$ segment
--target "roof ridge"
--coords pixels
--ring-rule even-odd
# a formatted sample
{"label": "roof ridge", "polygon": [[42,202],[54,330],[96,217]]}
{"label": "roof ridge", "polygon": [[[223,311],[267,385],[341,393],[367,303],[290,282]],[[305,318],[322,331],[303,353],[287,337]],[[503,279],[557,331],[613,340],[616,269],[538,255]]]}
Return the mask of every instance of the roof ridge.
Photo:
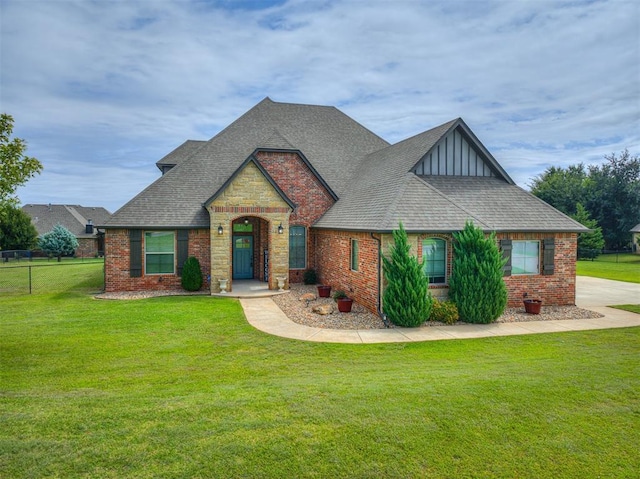
{"label": "roof ridge", "polygon": [[66,210],[78,221],[79,221],[82,226],[85,226],[87,223],[87,219],[82,216],[75,208],[74,206],[64,205],[63,205]]}

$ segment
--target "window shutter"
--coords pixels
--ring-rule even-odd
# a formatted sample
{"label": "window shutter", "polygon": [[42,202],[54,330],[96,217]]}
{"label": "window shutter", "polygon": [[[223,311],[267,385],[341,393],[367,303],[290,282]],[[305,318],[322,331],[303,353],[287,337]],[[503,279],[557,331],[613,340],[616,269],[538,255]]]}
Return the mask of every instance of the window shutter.
{"label": "window shutter", "polygon": [[553,237],[544,239],[543,262],[543,275],[553,275],[555,270],[554,264],[555,248],[555,241]]}
{"label": "window shutter", "polygon": [[142,277],[142,230],[137,229],[129,230],[130,248],[130,277]]}
{"label": "window shutter", "polygon": [[181,276],[183,267],[188,257],[188,230],[177,230],[177,270],[178,276]]}
{"label": "window shutter", "polygon": [[511,276],[512,268],[512,240],[508,239],[504,239],[500,241],[503,258],[507,260],[503,268],[503,276]]}

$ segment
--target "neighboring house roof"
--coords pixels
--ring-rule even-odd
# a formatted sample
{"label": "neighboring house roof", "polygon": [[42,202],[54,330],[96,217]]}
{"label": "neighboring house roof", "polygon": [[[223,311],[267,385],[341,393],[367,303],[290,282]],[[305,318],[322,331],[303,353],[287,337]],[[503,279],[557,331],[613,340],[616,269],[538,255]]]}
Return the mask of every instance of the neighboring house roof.
{"label": "neighboring house roof", "polygon": [[635,226],[635,227],[630,230],[630,232],[635,233],[640,233],[640,223]]}
{"label": "neighboring house roof", "polygon": [[96,227],[91,235],[86,232],[86,227],[90,219],[93,225],[97,225],[106,222],[112,214],[104,208],[100,207],[85,207],[78,205],[34,204],[28,204],[22,207],[23,211],[30,216],[38,234],[41,235],[50,231],[59,224],[71,232],[78,238],[92,238],[96,236],[97,232]]}
{"label": "neighboring house roof", "polygon": [[408,231],[460,231],[469,219],[485,230],[512,231],[551,231],[580,232],[589,231],[585,227],[518,187],[463,121],[459,118],[392,145],[333,107],[278,103],[267,98],[207,142],[188,141],[158,162],[159,167],[176,164],[155,182],[115,213],[107,223],[106,227],[209,227],[209,219],[204,204],[221,189],[254,152],[261,149],[298,151],[304,159],[338,200],[314,226],[322,228],[373,231],[392,231],[401,220]]}

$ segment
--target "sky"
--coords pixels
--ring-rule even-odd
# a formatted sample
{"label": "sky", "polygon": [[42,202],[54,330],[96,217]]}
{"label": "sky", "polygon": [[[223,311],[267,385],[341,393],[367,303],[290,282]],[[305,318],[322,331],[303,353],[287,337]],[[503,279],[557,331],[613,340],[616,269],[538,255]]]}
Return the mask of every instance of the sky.
{"label": "sky", "polygon": [[519,186],[525,188],[550,166],[603,164],[605,156],[626,150],[640,155],[640,2],[633,0],[175,0],[0,0],[0,111],[14,117],[14,136],[28,141],[27,155],[40,159],[45,170],[16,191],[22,204],[45,203],[103,206],[113,213],[161,175],[155,163],[186,140],[208,140],[268,95],[273,101],[335,106],[392,144],[460,116]]}

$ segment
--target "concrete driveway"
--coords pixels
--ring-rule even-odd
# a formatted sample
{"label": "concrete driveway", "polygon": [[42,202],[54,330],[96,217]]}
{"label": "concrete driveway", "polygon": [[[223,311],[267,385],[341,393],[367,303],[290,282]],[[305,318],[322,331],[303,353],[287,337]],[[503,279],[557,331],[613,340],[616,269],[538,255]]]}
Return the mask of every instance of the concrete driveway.
{"label": "concrete driveway", "polygon": [[576,276],[576,305],[581,308],[594,310],[596,308],[613,305],[630,304],[640,304],[640,284],[609,280],[584,276]]}

